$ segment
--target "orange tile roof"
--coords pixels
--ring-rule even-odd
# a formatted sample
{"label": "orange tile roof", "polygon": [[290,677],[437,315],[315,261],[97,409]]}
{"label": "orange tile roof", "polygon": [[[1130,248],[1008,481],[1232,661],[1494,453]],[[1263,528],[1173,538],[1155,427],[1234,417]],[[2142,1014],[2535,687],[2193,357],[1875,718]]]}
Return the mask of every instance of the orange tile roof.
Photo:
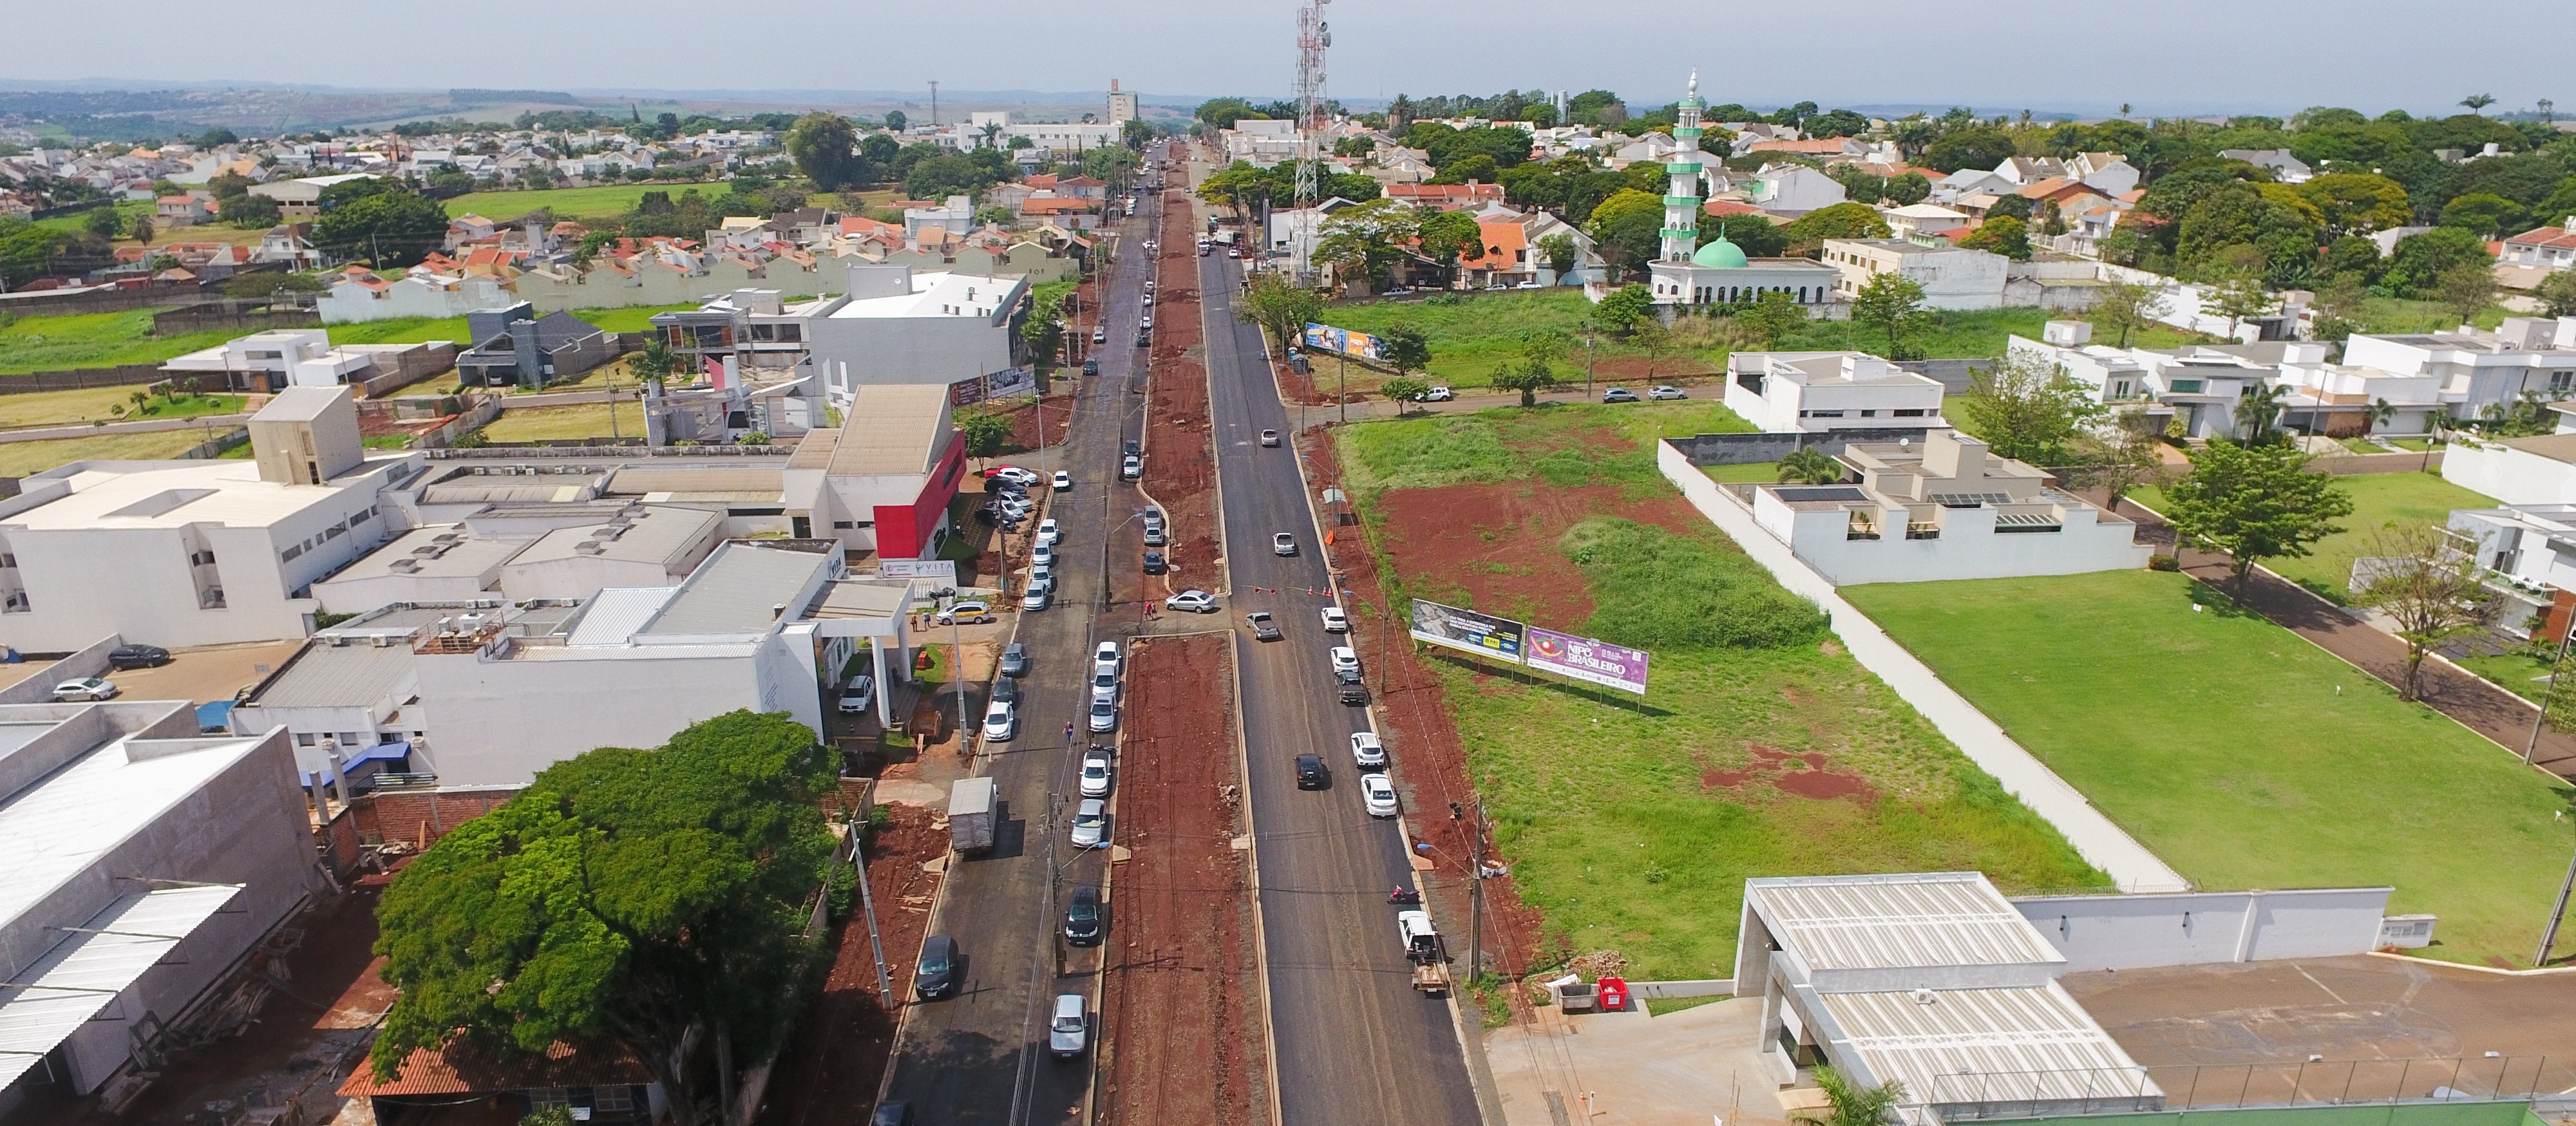
{"label": "orange tile roof", "polygon": [[1485,245],[1484,253],[1474,257],[1461,256],[1461,266],[1471,269],[1510,269],[1523,264],[1527,244],[1525,230],[1517,220],[1498,219],[1479,223]]}
{"label": "orange tile roof", "polygon": [[1747,152],[1786,152],[1812,154],[1837,154],[1843,151],[1845,141],[1839,137],[1807,140],[1767,140],[1755,142],[1747,148]]}
{"label": "orange tile roof", "polygon": [[1745,202],[1719,199],[1712,199],[1703,205],[1703,211],[1710,216],[1721,217],[1742,214],[1766,214],[1762,208]]}
{"label": "orange tile roof", "polygon": [[558,1040],[541,1056],[532,1055],[504,1060],[486,1049],[454,1041],[441,1050],[416,1049],[401,1063],[393,1080],[377,1083],[371,1067],[361,1064],[335,1093],[343,1097],[488,1094],[548,1087],[652,1083],[651,1074],[630,1054],[603,1044],[585,1054]]}
{"label": "orange tile roof", "polygon": [[2576,231],[2556,226],[2545,226],[2516,235],[2504,240],[2507,245],[2540,248],[2576,248]]}

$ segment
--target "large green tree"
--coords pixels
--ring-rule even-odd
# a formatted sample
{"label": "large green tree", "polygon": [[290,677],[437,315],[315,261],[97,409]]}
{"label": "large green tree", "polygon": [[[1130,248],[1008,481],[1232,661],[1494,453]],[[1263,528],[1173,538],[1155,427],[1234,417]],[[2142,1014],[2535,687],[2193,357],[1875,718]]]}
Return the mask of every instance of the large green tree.
{"label": "large green tree", "polygon": [[2482,239],[2474,233],[2455,227],[2439,227],[2400,239],[2387,260],[2380,282],[2401,297],[2430,300],[2437,297],[2440,276],[2446,271],[2465,262],[2491,266],[2492,259]]}
{"label": "large green tree", "polygon": [[1903,335],[1920,326],[1927,315],[1924,305],[1925,292],[1919,283],[1891,271],[1874,275],[1858,292],[1852,304],[1851,321],[1884,334],[1887,342],[1886,359],[1904,359]]}
{"label": "large green tree", "polygon": [[2285,446],[2241,446],[2226,442],[2214,442],[2189,454],[2193,469],[2167,490],[2168,517],[2182,540],[2231,554],[2231,583],[2240,595],[2249,570],[2262,559],[2307,556],[2313,544],[2344,529],[2333,521],[2353,512],[2352,499],[2327,475],[2307,470],[2308,456]]}
{"label": "large green tree", "polygon": [[449,218],[439,203],[406,190],[381,191],[338,202],[322,214],[313,227],[313,242],[324,251],[343,258],[366,257],[379,269],[408,267],[443,245]]}
{"label": "large green tree", "polygon": [[1319,225],[1314,257],[1318,263],[1333,267],[1341,281],[1383,281],[1392,266],[1404,257],[1420,236],[1423,216],[1416,207],[1398,200],[1381,198],[1337,210],[1326,216]]}
{"label": "large green tree", "polygon": [[1302,336],[1303,327],[1321,315],[1325,305],[1324,297],[1313,290],[1292,285],[1274,272],[1265,272],[1253,280],[1235,306],[1238,318],[1269,331],[1273,339],[1275,355],[1284,357],[1289,346]]}
{"label": "large green tree", "polygon": [[710,1094],[730,1091],[730,1079],[701,1052],[680,1059],[685,1042],[714,1043],[716,1060],[760,1060],[781,1042],[818,967],[818,944],[802,935],[805,904],[821,883],[833,846],[818,800],[836,780],[833,758],[804,727],[785,717],[737,711],[692,725],[655,750],[601,748],[546,769],[519,795],[443,838],[395,877],[378,910],[385,979],[401,990],[370,1053],[375,1077],[389,1080],[412,1051],[462,1042],[505,1057],[536,1056],[558,1041],[609,1043],[629,1053],[662,1083],[682,1124],[697,1122]]}
{"label": "large green tree", "polygon": [[2090,424],[2104,416],[2106,409],[2088,386],[2069,377],[2062,368],[2044,362],[2008,357],[1990,370],[1972,371],[1970,388],[1960,407],[1965,429],[1989,443],[1994,454],[2044,467],[2064,466],[2071,462],[2074,443]]}
{"label": "large green tree", "polygon": [[1633,189],[1621,189],[1594,209],[1586,230],[1605,262],[1622,274],[1643,270],[1658,252],[1663,215],[1663,203],[1659,196]]}
{"label": "large green tree", "polygon": [[1891,232],[1883,217],[1873,208],[1861,203],[1845,202],[1812,211],[1789,222],[1781,230],[1788,254],[1813,257],[1820,252],[1822,242],[1828,239],[1888,238]]}
{"label": "large green tree", "polygon": [[833,192],[845,186],[863,182],[866,177],[866,161],[859,153],[856,131],[851,122],[837,114],[817,110],[797,119],[784,138],[784,146],[797,167],[820,191]]}

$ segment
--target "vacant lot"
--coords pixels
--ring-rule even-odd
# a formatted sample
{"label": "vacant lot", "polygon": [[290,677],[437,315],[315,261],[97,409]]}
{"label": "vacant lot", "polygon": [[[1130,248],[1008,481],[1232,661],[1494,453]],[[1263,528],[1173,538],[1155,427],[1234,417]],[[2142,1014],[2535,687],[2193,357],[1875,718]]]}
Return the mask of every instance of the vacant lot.
{"label": "vacant lot", "polygon": [[2198,885],[2219,889],[2394,885],[2393,911],[2439,913],[2437,958],[2526,966],[2568,852],[2564,794],[2499,748],[2428,708],[2399,702],[2389,688],[2256,615],[2240,613],[2185,576],[2141,571],[2044,578],[1861,586],[1842,593],[2140,841]]}
{"label": "vacant lot", "polygon": [[224,329],[163,336],[153,336],[153,308],[122,312],[24,316],[0,324],[0,374],[159,363],[188,352],[217,346],[239,334]]}
{"label": "vacant lot", "polygon": [[[614,217],[633,210],[644,192],[660,190],[674,197],[693,187],[708,195],[711,185],[635,183],[603,186],[534,190],[477,191],[445,200],[444,207],[451,217],[472,213],[496,220],[509,220],[541,208],[551,209],[558,219],[599,218]],[[714,195],[723,193],[723,185],[712,185]]]}
{"label": "vacant lot", "polygon": [[23,477],[75,461],[88,460],[151,460],[172,458],[206,440],[208,435],[197,428],[134,434],[105,434],[93,437],[7,443],[0,443],[0,477]]}
{"label": "vacant lot", "polygon": [[139,406],[133,396],[144,392],[142,385],[87,388],[0,396],[0,430],[95,421],[184,418],[238,412],[244,407],[244,397],[236,395],[190,395],[173,398],[148,395]]}
{"label": "vacant lot", "polygon": [[[2346,601],[2353,560],[2367,553],[2373,536],[2389,524],[2443,526],[2452,509],[2493,507],[2497,501],[2444,480],[2436,471],[2354,475],[2335,478],[2337,484],[2354,502],[2354,513],[2337,521],[2347,530],[2315,544],[2307,557],[2262,560],[2262,565],[2339,605]],[[2161,490],[2143,489],[2131,494],[2142,504],[2163,513],[2168,505]]]}
{"label": "vacant lot", "polygon": [[[455,341],[462,345],[471,340],[466,318],[428,318],[410,317],[328,326],[331,339],[336,343],[412,343],[439,340]],[[678,305],[572,310],[571,314],[606,332],[641,332],[649,328],[649,317],[658,312],[697,309],[698,302]]]}
{"label": "vacant lot", "polygon": [[1540,911],[1553,941],[1580,950],[1619,949],[1641,977],[1715,977],[1731,971],[1742,883],[1747,876],[1981,868],[2009,888],[2092,886],[2105,882],[2052,829],[2005,793],[1828,638],[1815,607],[1789,594],[1681,501],[1655,471],[1641,439],[1702,406],[1683,405],[1666,413],[1586,406],[1367,423],[1341,431],[1342,462],[1395,605],[1420,594],[1652,651],[1652,688],[1647,698],[1559,682],[1431,649],[1429,658],[1522,898]]}
{"label": "vacant lot", "polygon": [[618,412],[612,427],[611,403],[507,409],[480,432],[485,440],[493,442],[526,442],[615,436],[637,437],[643,435],[643,421],[639,409],[631,404],[616,408]]}

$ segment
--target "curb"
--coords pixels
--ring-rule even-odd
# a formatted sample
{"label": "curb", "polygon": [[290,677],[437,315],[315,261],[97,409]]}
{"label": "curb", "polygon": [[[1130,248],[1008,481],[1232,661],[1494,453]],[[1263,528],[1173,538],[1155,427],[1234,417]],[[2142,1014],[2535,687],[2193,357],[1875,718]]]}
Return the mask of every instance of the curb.
{"label": "curb", "polygon": [[1236,740],[1236,767],[1243,800],[1243,822],[1251,845],[1246,849],[1253,929],[1257,991],[1261,1006],[1261,1025],[1270,1121],[1275,1126],[1284,1121],[1281,1107],[1266,934],[1266,922],[1262,904],[1259,856],[1259,834],[1254,828],[1247,735],[1242,711],[1241,670],[1242,641],[1239,634],[1228,628],[1230,643],[1230,671],[1234,692],[1233,717]]}

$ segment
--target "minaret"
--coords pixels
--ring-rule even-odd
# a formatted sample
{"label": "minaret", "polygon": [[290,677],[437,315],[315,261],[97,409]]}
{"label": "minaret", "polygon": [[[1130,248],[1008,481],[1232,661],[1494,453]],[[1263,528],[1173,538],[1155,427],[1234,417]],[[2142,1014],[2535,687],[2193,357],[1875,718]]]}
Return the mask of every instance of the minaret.
{"label": "minaret", "polygon": [[1686,97],[1680,102],[1673,135],[1678,147],[1666,168],[1670,175],[1661,240],[1660,262],[1687,263],[1696,249],[1698,217],[1702,203],[1695,190],[1702,171],[1700,146],[1702,101],[1697,92],[1696,70],[1692,72]]}

